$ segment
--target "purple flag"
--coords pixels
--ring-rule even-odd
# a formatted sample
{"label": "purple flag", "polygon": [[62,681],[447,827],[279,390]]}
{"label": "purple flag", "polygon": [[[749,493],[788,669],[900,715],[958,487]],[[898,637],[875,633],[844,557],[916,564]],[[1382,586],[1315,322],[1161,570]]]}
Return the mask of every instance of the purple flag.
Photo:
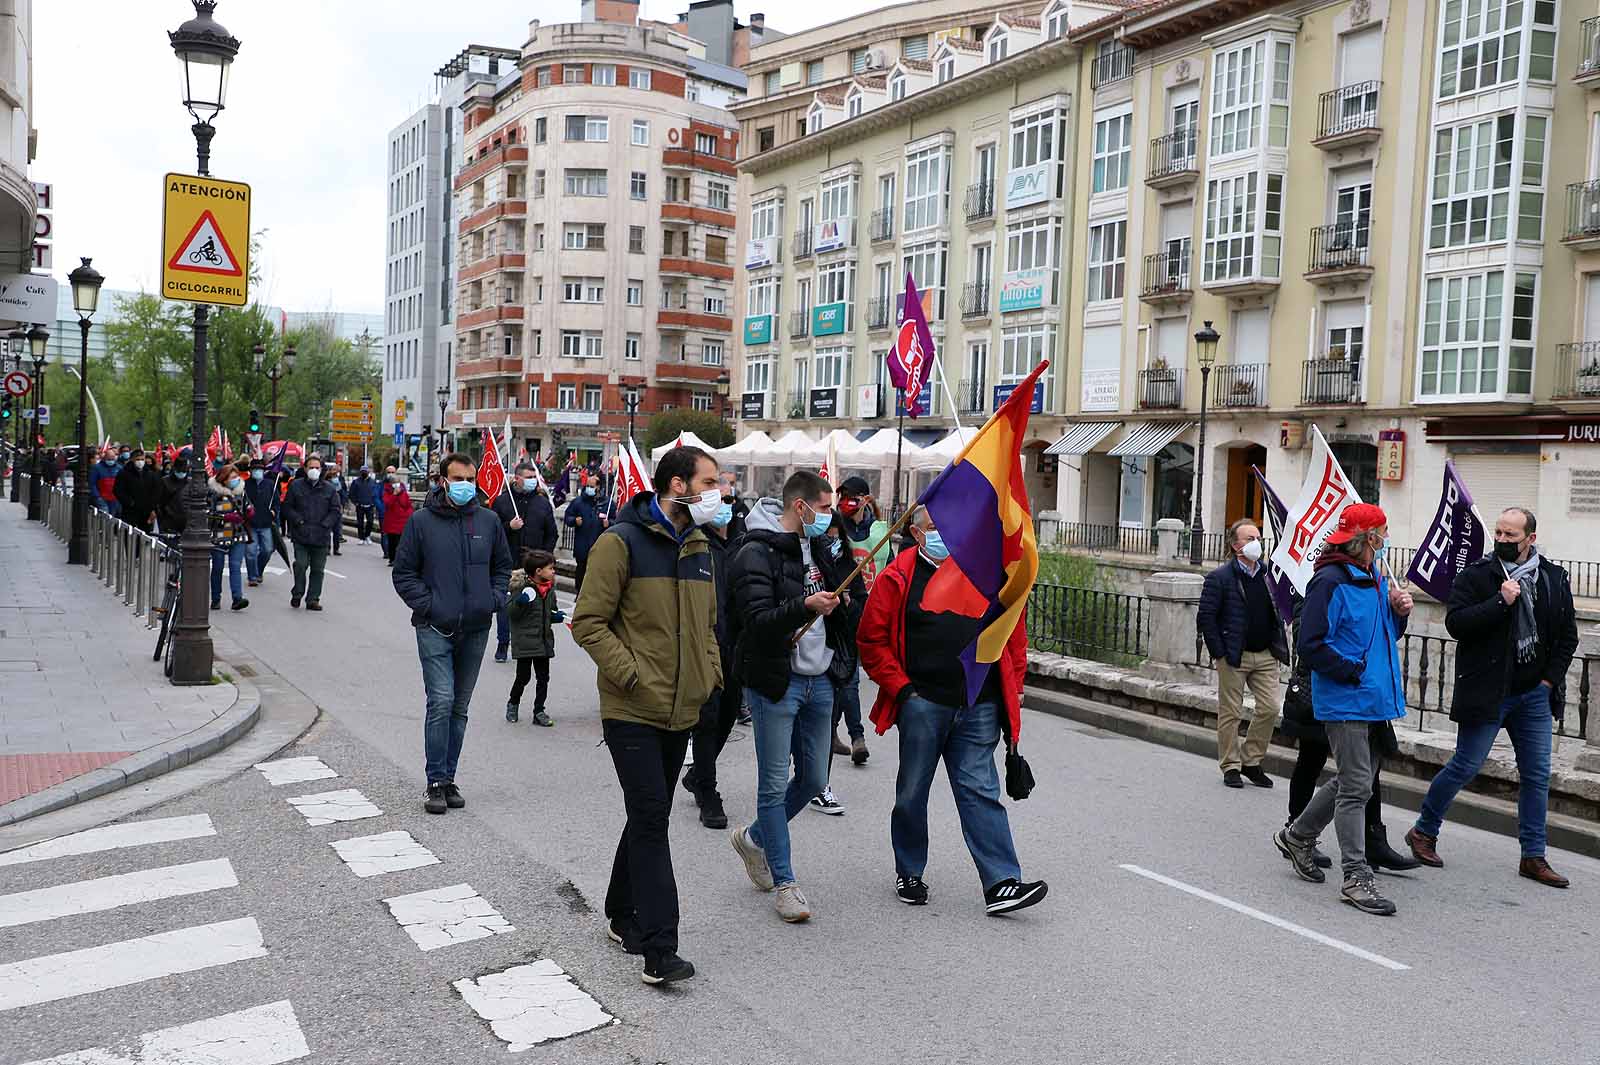
{"label": "purple flag", "polygon": [[[1287,518],[1287,508],[1281,499],[1271,487],[1258,467],[1252,465],[1251,469],[1263,492],[1270,529],[1274,542],[1281,542]],[[1268,560],[1268,586],[1281,619],[1286,623],[1292,618],[1294,589],[1293,584],[1279,566]]]}
{"label": "purple flag", "polygon": [[892,386],[902,392],[902,406],[907,416],[914,419],[922,413],[921,394],[935,356],[934,344],[927,323],[923,305],[912,276],[908,270],[903,301],[902,320],[895,343],[887,355],[887,366]]}
{"label": "purple flag", "polygon": [[1485,529],[1476,512],[1471,496],[1451,461],[1446,460],[1442,493],[1436,514],[1406,573],[1407,580],[1416,584],[1441,603],[1447,601],[1455,578],[1465,566],[1484,555]]}

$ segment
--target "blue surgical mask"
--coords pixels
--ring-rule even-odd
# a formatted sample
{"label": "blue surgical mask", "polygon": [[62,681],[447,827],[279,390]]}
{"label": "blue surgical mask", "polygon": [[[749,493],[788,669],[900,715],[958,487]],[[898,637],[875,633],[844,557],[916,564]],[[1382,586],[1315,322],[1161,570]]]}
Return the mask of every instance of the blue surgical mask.
{"label": "blue surgical mask", "polygon": [[949,549],[945,544],[940,533],[935,530],[925,530],[924,535],[924,543],[922,549],[923,553],[931,560],[941,562],[949,556]]}
{"label": "blue surgical mask", "polygon": [[805,522],[803,528],[806,536],[813,538],[825,535],[832,522],[832,514],[819,514],[807,504],[802,504],[812,511],[813,516],[811,520]]}
{"label": "blue surgical mask", "polygon": [[582,492],[586,498],[593,498],[596,493],[595,489],[592,487],[585,487]]}
{"label": "blue surgical mask", "polygon": [[228,487],[233,490],[237,490],[242,486],[243,482],[241,478],[233,477],[228,482]]}
{"label": "blue surgical mask", "polygon": [[449,482],[447,490],[450,501],[458,506],[465,506],[475,500],[477,489],[475,484],[470,481]]}
{"label": "blue surgical mask", "polygon": [[1375,564],[1384,556],[1389,546],[1390,541],[1388,537],[1385,537],[1382,543],[1374,549],[1374,553],[1373,560]]}
{"label": "blue surgical mask", "polygon": [[260,481],[264,478],[264,470],[259,469],[251,470],[251,476],[253,480]]}
{"label": "blue surgical mask", "polygon": [[523,481],[523,486],[526,492],[536,492],[539,482],[533,478],[525,478]]}
{"label": "blue surgical mask", "polygon": [[175,477],[181,481],[186,480],[189,476],[187,472],[176,472]]}
{"label": "blue surgical mask", "polygon": [[720,528],[725,528],[731,522],[733,515],[733,509],[731,504],[724,502],[718,508],[710,523],[713,527]]}

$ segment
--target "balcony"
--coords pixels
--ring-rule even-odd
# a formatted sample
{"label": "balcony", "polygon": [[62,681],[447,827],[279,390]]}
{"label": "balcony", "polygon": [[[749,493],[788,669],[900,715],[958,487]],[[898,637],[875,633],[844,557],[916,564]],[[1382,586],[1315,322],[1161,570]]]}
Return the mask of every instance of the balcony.
{"label": "balcony", "polygon": [[1556,345],[1556,378],[1551,399],[1600,403],[1600,341],[1583,341]]}
{"label": "balcony", "polygon": [[1314,227],[1310,231],[1310,251],[1306,278],[1320,285],[1334,285],[1348,281],[1359,281],[1370,277],[1373,272],[1370,253],[1370,217],[1363,216],[1354,221],[1347,221]]}
{"label": "balcony", "polygon": [[1212,371],[1213,383],[1212,403],[1217,408],[1243,408],[1267,406],[1267,366],[1263,364],[1228,364],[1215,366]]}
{"label": "balcony", "polygon": [[895,236],[893,208],[883,208],[872,213],[869,218],[869,240],[873,243],[893,242]]}
{"label": "balcony", "polygon": [[1183,251],[1159,253],[1145,256],[1140,297],[1142,301],[1158,306],[1187,303],[1192,297],[1192,285],[1190,267],[1191,251],[1186,247]]}
{"label": "balcony", "polygon": [[519,304],[499,304],[475,309],[458,314],[456,328],[460,331],[469,330],[500,321],[521,321],[524,317],[524,307]]}
{"label": "balcony", "polygon": [[676,148],[668,147],[662,151],[662,166],[670,168],[685,168],[706,171],[729,177],[736,176],[736,165],[734,161],[712,153],[701,152],[690,148]]}
{"label": "balcony", "polygon": [[789,419],[805,419],[807,416],[806,412],[808,396],[808,392],[805,388],[790,389],[787,395],[786,402],[783,412]]}
{"label": "balcony", "polygon": [[657,361],[655,369],[655,380],[660,383],[699,385],[713,384],[725,371],[725,367],[715,364],[708,365],[698,361],[690,361],[663,357]]}
{"label": "balcony", "polygon": [[526,200],[504,200],[477,207],[460,222],[459,233],[465,235],[483,227],[503,217],[526,217]]}
{"label": "balcony", "polygon": [[696,331],[705,332],[732,333],[732,320],[728,316],[696,312],[685,309],[660,309],[658,313],[657,320],[658,328],[663,331],[676,332]]}
{"label": "balcony", "polygon": [[1316,136],[1311,143],[1329,152],[1377,141],[1381,134],[1378,110],[1381,81],[1367,81],[1325,92],[1319,95],[1319,118]]}
{"label": "balcony", "polygon": [[793,234],[791,244],[793,260],[797,262],[812,257],[813,235],[810,227],[797,231]]}
{"label": "balcony", "polygon": [[1580,46],[1580,61],[1573,79],[1582,84],[1600,85],[1600,18],[1590,17],[1582,21],[1579,26]]}
{"label": "balcony", "polygon": [[964,200],[965,216],[969,224],[993,218],[995,210],[995,184],[991,181],[978,183],[968,186]]}
{"label": "balcony", "polygon": [[896,307],[896,301],[887,297],[875,297],[868,302],[867,327],[870,331],[888,330],[892,321],[891,308]]}
{"label": "balcony", "polygon": [[729,264],[677,256],[663,256],[660,260],[659,267],[662,275],[681,276],[692,276],[721,281],[732,281],[734,276],[734,268]]}
{"label": "balcony", "polygon": [[1096,56],[1091,65],[1091,89],[1098,89],[1132,77],[1134,66],[1135,50],[1124,45],[1115,44],[1109,49]]}
{"label": "balcony", "polygon": [[1567,211],[1566,234],[1563,241],[1568,246],[1581,251],[1600,250],[1600,180],[1571,184],[1567,185]]}
{"label": "balcony", "polygon": [[965,320],[985,318],[990,315],[990,284],[986,281],[977,281],[964,284],[960,302],[961,317]]}
{"label": "balcony", "polygon": [[1362,404],[1364,400],[1360,358],[1348,358],[1343,350],[1336,348],[1323,357],[1308,359],[1303,365],[1300,405],[1313,406]]}
{"label": "balcony", "polygon": [[1194,124],[1152,139],[1150,146],[1150,162],[1146,185],[1153,188],[1169,188],[1191,183],[1198,179],[1198,129]]}
{"label": "balcony", "polygon": [[525,163],[528,159],[528,147],[519,145],[509,145],[492,151],[468,163],[454,179],[453,186],[456,191],[461,191],[499,167],[509,163]]}
{"label": "balcony", "polygon": [[791,311],[789,318],[789,335],[791,339],[802,339],[810,336],[811,313],[809,309]]}
{"label": "balcony", "polygon": [[731,211],[676,201],[662,203],[661,218],[664,222],[672,222],[707,225],[732,231],[736,225],[736,217]]}
{"label": "balcony", "polygon": [[1138,371],[1137,402],[1140,409],[1180,409],[1183,404],[1182,393],[1184,370],[1175,368],[1160,367]]}
{"label": "balcony", "polygon": [[457,364],[455,374],[456,380],[468,380],[476,378],[488,378],[504,376],[515,376],[520,377],[523,371],[523,363],[520,356],[500,357],[475,357],[471,355],[464,355]]}
{"label": "balcony", "polygon": [[958,415],[983,415],[987,413],[987,388],[985,380],[961,380],[957,387],[954,399]]}
{"label": "balcony", "polygon": [[525,269],[525,255],[521,253],[482,256],[460,270],[458,281],[465,283],[500,271],[521,270]]}

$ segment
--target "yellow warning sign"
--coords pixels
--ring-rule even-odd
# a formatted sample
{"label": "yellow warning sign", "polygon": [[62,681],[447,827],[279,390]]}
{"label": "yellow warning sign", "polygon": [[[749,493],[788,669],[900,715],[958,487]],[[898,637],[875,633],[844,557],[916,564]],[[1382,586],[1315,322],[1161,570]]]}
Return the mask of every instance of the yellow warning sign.
{"label": "yellow warning sign", "polygon": [[246,184],[170,172],[164,178],[164,233],[162,257],[162,295],[169,300],[243,307],[248,301],[248,262],[250,231],[250,187]]}

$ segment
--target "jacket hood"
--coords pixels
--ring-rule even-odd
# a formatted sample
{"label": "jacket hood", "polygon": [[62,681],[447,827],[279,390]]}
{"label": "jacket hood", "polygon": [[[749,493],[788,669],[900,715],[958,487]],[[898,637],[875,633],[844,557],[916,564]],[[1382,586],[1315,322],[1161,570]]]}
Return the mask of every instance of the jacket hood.
{"label": "jacket hood", "polygon": [[780,500],[772,497],[761,497],[750,509],[745,519],[746,529],[745,538],[765,542],[777,549],[793,555],[800,555],[800,536],[784,528],[781,523],[783,508]]}
{"label": "jacket hood", "polygon": [[244,483],[237,489],[233,489],[221,483],[215,476],[208,479],[208,483],[211,491],[217,494],[232,496],[237,498],[243,497],[245,489]]}
{"label": "jacket hood", "polygon": [[424,508],[442,517],[454,519],[461,519],[471,513],[478,505],[476,500],[473,505],[466,507],[458,507],[450,501],[446,489],[441,486],[435,485],[429,490],[424,503]]}

